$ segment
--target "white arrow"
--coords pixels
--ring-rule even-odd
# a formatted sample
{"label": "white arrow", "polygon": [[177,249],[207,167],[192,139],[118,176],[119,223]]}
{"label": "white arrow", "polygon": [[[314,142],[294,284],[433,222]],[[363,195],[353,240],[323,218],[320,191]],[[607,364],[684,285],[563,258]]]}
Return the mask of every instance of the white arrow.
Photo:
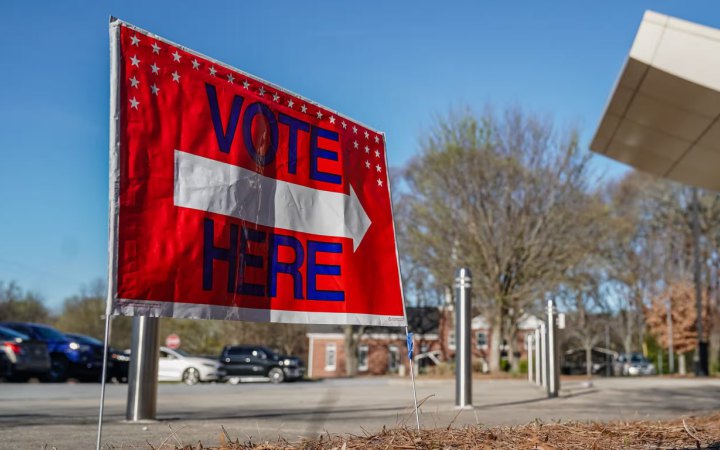
{"label": "white arrow", "polygon": [[349,196],[342,193],[319,190],[296,184],[274,179],[244,168],[176,150],[175,163],[174,205],[229,216],[264,226],[320,235],[351,238],[355,251],[372,223],[351,186]]}

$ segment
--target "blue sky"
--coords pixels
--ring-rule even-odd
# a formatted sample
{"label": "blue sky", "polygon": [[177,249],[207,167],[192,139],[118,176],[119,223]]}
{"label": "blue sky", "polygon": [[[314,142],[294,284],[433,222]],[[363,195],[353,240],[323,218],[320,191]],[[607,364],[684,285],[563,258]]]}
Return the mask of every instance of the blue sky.
{"label": "blue sky", "polygon": [[[23,288],[40,293],[53,308],[93,279],[106,276],[107,254],[108,140],[109,81],[108,20],[110,14],[280,85],[386,132],[390,165],[399,167],[417,152],[419,137],[435,116],[466,104],[479,110],[487,103],[499,107],[517,103],[536,112],[552,114],[559,123],[579,125],[583,132],[583,146],[587,146],[646,8],[720,28],[720,6],[716,2],[640,1],[508,1],[502,2],[372,1],[352,2],[142,1],[7,1],[0,2],[0,172],[0,281],[16,280]],[[615,176],[624,170],[620,165],[598,158],[596,168]]]}

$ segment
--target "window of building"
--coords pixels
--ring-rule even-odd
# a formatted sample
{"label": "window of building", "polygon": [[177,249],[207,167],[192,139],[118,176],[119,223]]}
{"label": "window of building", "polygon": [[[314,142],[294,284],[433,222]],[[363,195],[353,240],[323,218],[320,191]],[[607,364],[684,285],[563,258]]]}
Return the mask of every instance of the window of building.
{"label": "window of building", "polygon": [[388,372],[397,372],[399,365],[399,360],[400,356],[398,347],[394,345],[390,345],[388,348],[389,353],[388,358]]}
{"label": "window of building", "polygon": [[369,347],[366,345],[360,345],[358,348],[358,371],[367,371],[369,367],[368,361]]}
{"label": "window of building", "polygon": [[450,331],[448,334],[448,348],[451,350],[455,350],[456,348],[456,344],[455,333],[454,331]]}
{"label": "window of building", "polygon": [[325,349],[325,371],[336,371],[336,355],[337,351],[335,343],[327,343]]}
{"label": "window of building", "polygon": [[477,332],[476,337],[476,348],[479,349],[486,349],[487,347],[487,334],[484,332]]}

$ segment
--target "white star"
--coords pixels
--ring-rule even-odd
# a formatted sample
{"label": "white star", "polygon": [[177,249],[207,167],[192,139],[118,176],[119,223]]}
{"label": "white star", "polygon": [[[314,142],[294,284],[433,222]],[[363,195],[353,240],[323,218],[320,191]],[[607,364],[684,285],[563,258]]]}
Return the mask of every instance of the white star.
{"label": "white star", "polygon": [[359,143],[356,141],[354,141],[354,148],[357,149],[359,148]]}
{"label": "white star", "polygon": [[209,69],[209,73],[214,77],[215,76],[217,71],[214,67],[215,66],[211,66]]}
{"label": "white star", "polygon": [[329,119],[329,122],[332,124],[334,124],[336,119],[335,118],[335,117],[331,115]]}
{"label": "white star", "polygon": [[365,149],[365,153],[369,154],[370,150],[369,146],[366,145],[364,148]]}
{"label": "white star", "polygon": [[228,82],[232,83],[234,82],[234,78],[232,74],[228,74],[227,78],[228,80]]}
{"label": "white star", "polygon": [[307,109],[306,105],[302,105],[301,108],[302,113],[306,113]]}
{"label": "white star", "polygon": [[371,166],[371,164],[369,160],[367,161],[365,161],[365,165],[368,170]]}
{"label": "white star", "polygon": [[293,108],[294,102],[291,98],[288,102],[288,107]]}
{"label": "white star", "polygon": [[250,85],[250,84],[246,79],[243,83],[243,87],[246,89],[249,89]]}
{"label": "white star", "polygon": [[344,130],[345,129],[347,128],[347,123],[343,120],[341,123],[341,124]]}
{"label": "white star", "polygon": [[181,58],[181,56],[176,50],[172,55],[175,62],[179,62]]}
{"label": "white star", "polygon": [[159,70],[159,68],[154,62],[151,66],[151,71],[152,69],[153,74],[158,74]]}
{"label": "white star", "polygon": [[154,55],[155,54],[159,54],[160,50],[160,47],[156,44],[158,43],[153,43],[152,46]]}
{"label": "white star", "polygon": [[377,150],[375,150],[374,153],[376,157],[380,157],[380,152]]}
{"label": "white star", "polygon": [[378,143],[379,143],[379,137],[376,135],[374,138],[375,142]]}
{"label": "white star", "polygon": [[261,86],[259,90],[259,92],[258,90],[260,96],[264,96],[265,92],[265,90],[263,86]]}
{"label": "white star", "polygon": [[134,96],[131,100],[130,98],[131,107],[135,109],[138,109],[139,101],[138,102]]}
{"label": "white star", "polygon": [[156,84],[154,84],[151,86],[152,94],[157,96],[160,89],[160,88],[157,87]]}
{"label": "white star", "polygon": [[376,171],[379,172],[381,172],[381,166],[379,165],[374,166],[376,167]]}
{"label": "white star", "polygon": [[273,101],[277,102],[279,101],[280,97],[277,93],[273,93]]}
{"label": "white star", "polygon": [[179,83],[180,77],[180,76],[176,71],[172,73],[173,82],[174,81]]}
{"label": "white star", "polygon": [[134,75],[133,77],[129,79],[131,83],[131,87],[137,88],[139,84],[139,79],[138,81]]}
{"label": "white star", "polygon": [[353,126],[353,133],[356,134],[357,134],[357,127],[355,126]]}
{"label": "white star", "polygon": [[364,132],[364,135],[367,140],[369,138],[369,134],[367,130]]}
{"label": "white star", "polygon": [[134,66],[139,67],[140,60],[139,60],[136,56],[136,55],[131,57],[131,65]]}
{"label": "white star", "polygon": [[316,114],[318,119],[322,119],[323,114],[322,113],[319,109]]}
{"label": "white star", "polygon": [[195,59],[190,63],[192,63],[193,69],[198,70],[200,65],[200,63]]}
{"label": "white star", "polygon": [[383,186],[383,182],[382,179],[377,179],[377,182],[378,186],[382,187]]}
{"label": "white star", "polygon": [[131,41],[132,41],[131,45],[138,46],[139,46],[140,39],[135,36],[131,36]]}

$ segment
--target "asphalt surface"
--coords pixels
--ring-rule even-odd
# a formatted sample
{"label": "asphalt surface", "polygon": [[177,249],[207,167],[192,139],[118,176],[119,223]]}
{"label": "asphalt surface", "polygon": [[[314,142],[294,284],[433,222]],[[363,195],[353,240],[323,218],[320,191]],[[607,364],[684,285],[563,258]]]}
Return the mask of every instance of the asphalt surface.
{"label": "asphalt surface", "polygon": [[[361,378],[352,380],[328,380],[317,382],[300,382],[277,385],[255,383],[238,385],[212,384],[189,386],[178,384],[160,384],[158,394],[158,422],[124,423],[127,385],[107,385],[103,442],[104,448],[157,448],[164,443],[167,448],[201,441],[206,445],[218,445],[223,428],[233,440],[260,442],[282,438],[293,441],[327,432],[360,434],[398,425],[415,425],[412,407],[412,387],[409,380],[394,378]],[[479,423],[488,425],[519,424],[539,419],[544,421],[565,420],[660,419],[696,414],[720,409],[720,379],[617,378],[595,380],[592,387],[577,381],[563,383],[560,398],[548,399],[540,389],[523,380],[475,380],[473,387],[473,409],[459,411],[454,408],[454,380],[417,380],[418,401],[422,401],[421,425],[427,428]],[[0,384],[0,449],[87,449],[95,447],[100,389],[98,384],[5,384]]]}

